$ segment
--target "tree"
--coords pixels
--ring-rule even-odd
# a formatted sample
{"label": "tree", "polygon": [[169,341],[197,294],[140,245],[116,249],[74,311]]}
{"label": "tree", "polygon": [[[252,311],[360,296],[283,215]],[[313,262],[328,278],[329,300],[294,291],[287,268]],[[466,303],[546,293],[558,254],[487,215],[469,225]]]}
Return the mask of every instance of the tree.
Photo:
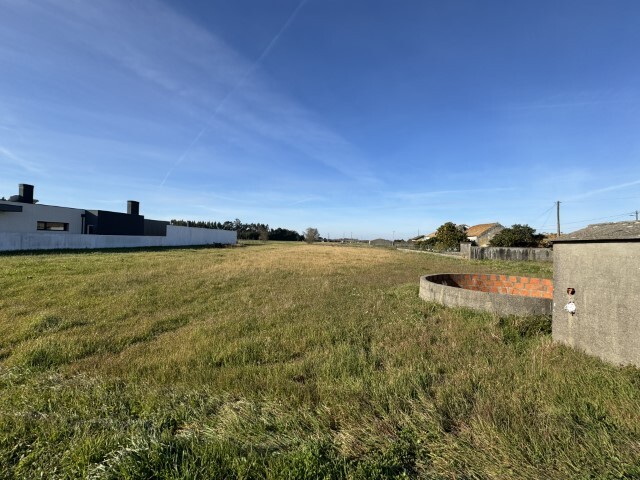
{"label": "tree", "polygon": [[535,234],[535,229],[527,225],[514,224],[509,228],[505,228],[493,237],[490,242],[490,246],[503,247],[538,247],[544,236],[541,234]]}
{"label": "tree", "polygon": [[318,230],[315,228],[310,227],[306,229],[304,236],[306,242],[308,243],[312,243],[319,240],[320,236]]}
{"label": "tree", "polygon": [[268,228],[265,228],[261,227],[258,232],[259,232],[259,240],[267,242],[269,238],[269,232]]}
{"label": "tree", "polygon": [[460,243],[467,241],[466,233],[460,229],[452,222],[446,222],[437,229],[435,236],[435,249],[442,251],[459,251]]}

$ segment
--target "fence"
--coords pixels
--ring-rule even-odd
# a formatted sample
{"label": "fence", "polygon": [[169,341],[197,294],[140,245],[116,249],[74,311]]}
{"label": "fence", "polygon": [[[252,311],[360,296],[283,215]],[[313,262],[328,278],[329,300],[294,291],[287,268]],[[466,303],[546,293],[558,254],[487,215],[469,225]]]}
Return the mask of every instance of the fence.
{"label": "fence", "polygon": [[527,261],[544,262],[553,262],[553,250],[550,248],[533,248],[511,247],[477,247],[473,246],[469,243],[461,243],[460,250],[463,258],[478,260],[486,259],[497,260]]}

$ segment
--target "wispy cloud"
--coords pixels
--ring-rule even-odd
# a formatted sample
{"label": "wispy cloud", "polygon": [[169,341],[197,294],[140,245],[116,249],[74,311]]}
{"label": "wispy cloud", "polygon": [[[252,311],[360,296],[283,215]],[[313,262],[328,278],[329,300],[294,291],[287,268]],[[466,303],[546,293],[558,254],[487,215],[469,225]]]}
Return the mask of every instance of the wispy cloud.
{"label": "wispy cloud", "polygon": [[[255,62],[241,56],[220,38],[167,8],[162,4],[150,1],[140,3],[95,2],[70,5],[66,2],[53,2],[54,7],[63,11],[66,23],[96,50],[109,57],[138,76],[190,102],[198,111],[192,123],[194,134],[182,153],[164,176],[163,185],[172,174],[174,169],[189,161],[192,148],[198,143],[227,143],[232,139],[238,139],[236,146],[261,139],[261,143],[300,152],[300,161],[316,161],[353,180],[368,183],[376,180],[367,162],[354,146],[320,119],[273,86],[268,78],[258,68],[306,2],[301,1]],[[151,24],[146,21],[149,11],[153,10],[154,20]],[[221,124],[226,126],[224,137],[218,130]],[[102,32],[98,36],[91,31]],[[184,51],[190,53],[184,59]]]}
{"label": "wispy cloud", "polygon": [[[145,170],[161,184],[181,182],[181,171],[202,173],[224,164],[227,169],[249,163],[279,161],[325,168],[327,177],[368,185],[377,183],[373,170],[362,153],[323,119],[281,91],[259,67],[278,42],[284,41],[287,28],[303,8],[305,0],[301,1],[256,60],[246,59],[214,32],[205,29],[161,2],[146,0],[138,2],[111,1],[73,2],[57,0],[29,1],[10,3],[8,25],[0,35],[10,48],[0,55],[0,61],[20,62],[21,68],[47,69],[49,76],[58,81],[63,90],[74,89],[86,98],[70,101],[56,97],[38,98],[33,110],[47,108],[62,120],[46,126],[49,135],[58,130],[61,136],[77,135],[85,139],[107,135],[112,143],[121,139],[143,149],[144,142],[158,142],[167,154]],[[25,33],[33,25],[41,26],[39,33],[30,37]],[[18,59],[8,56],[13,46],[22,52]],[[86,155],[82,160],[87,166],[98,160]],[[158,124],[153,138],[146,124]],[[81,132],[85,127],[93,132]]]}
{"label": "wispy cloud", "polygon": [[592,190],[576,195],[570,197],[565,200],[567,201],[574,201],[584,199],[589,197],[596,196],[601,194],[624,189],[631,187],[640,185],[640,180],[636,180],[634,181],[618,184]]}
{"label": "wispy cloud", "polygon": [[28,160],[4,147],[0,146],[0,162],[5,168],[12,167],[17,167],[29,173],[36,174],[40,174],[44,173],[45,169],[41,167],[38,163]]}
{"label": "wispy cloud", "polygon": [[497,187],[493,188],[473,189],[444,190],[421,192],[403,192],[395,193],[393,196],[402,200],[417,201],[427,200],[439,197],[445,197],[484,194],[497,193],[516,190],[516,187]]}
{"label": "wispy cloud", "polygon": [[301,0],[278,32],[277,32],[258,58],[250,65],[242,76],[238,81],[225,95],[216,106],[211,117],[202,128],[195,136],[173,166],[168,170],[160,185],[163,186],[176,168],[183,162],[187,155],[210,127],[210,123],[217,117],[229,98],[242,87],[249,76],[263,61],[273,48],[284,32],[293,21],[300,10],[306,2],[306,0]]}

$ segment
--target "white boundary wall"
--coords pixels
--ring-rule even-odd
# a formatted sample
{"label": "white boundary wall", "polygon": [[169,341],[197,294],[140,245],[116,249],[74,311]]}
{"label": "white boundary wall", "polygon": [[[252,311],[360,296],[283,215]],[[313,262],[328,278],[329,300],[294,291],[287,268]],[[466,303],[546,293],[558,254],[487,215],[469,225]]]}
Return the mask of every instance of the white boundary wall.
{"label": "white boundary wall", "polygon": [[233,231],[187,227],[167,225],[167,236],[137,236],[77,234],[62,232],[12,233],[0,233],[0,251],[39,250],[62,249],[98,249],[121,248],[190,246],[220,244],[237,244],[237,232]]}

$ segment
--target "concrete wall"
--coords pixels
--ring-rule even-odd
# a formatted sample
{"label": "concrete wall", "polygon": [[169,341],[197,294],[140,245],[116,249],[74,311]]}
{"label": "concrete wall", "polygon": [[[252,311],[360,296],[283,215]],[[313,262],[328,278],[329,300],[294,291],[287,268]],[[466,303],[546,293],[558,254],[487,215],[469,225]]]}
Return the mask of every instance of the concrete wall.
{"label": "concrete wall", "polygon": [[198,245],[219,244],[237,244],[237,231],[199,228],[167,225],[167,234],[164,246]]}
{"label": "concrete wall", "polygon": [[[554,243],[554,260],[553,339],[615,364],[632,364],[640,367],[640,314],[638,310],[640,297],[640,242],[583,243]],[[572,315],[563,309],[572,297],[577,312]],[[574,288],[576,293],[572,296],[567,294],[567,288]]]}
{"label": "concrete wall", "polygon": [[[479,288],[472,289],[460,287],[466,277],[477,277],[475,275],[455,274],[440,274],[421,277],[419,295],[424,300],[437,302],[446,306],[457,307],[464,307],[487,311],[499,315],[537,315],[542,314],[547,315],[551,314],[552,303],[550,298],[533,297],[517,294],[496,293],[499,287],[489,287],[491,290],[483,291]],[[533,284],[532,280],[537,280],[536,284],[551,289],[550,280],[544,279],[530,279],[526,277],[507,277],[517,280],[518,285],[523,285],[523,279],[527,279],[527,284]],[[485,277],[496,277],[488,281],[503,283],[498,275],[485,275]],[[468,278],[468,284],[474,283]]]}
{"label": "concrete wall", "polygon": [[0,201],[0,203],[11,205],[18,205],[23,207],[23,212],[0,212],[0,232],[13,232],[30,233],[37,232],[37,221],[69,223],[69,232],[58,232],[61,234],[78,234],[82,233],[82,220],[81,216],[85,211],[81,209],[70,208],[37,204],[30,204]]}
{"label": "concrete wall", "polygon": [[461,252],[464,251],[463,257],[470,259],[479,260],[485,259],[498,260],[527,261],[548,262],[553,262],[553,250],[545,248],[531,248],[509,247],[475,247],[465,243],[461,243]]}
{"label": "concrete wall", "polygon": [[217,244],[235,244],[237,240],[237,232],[233,231],[195,228],[174,226],[168,225],[167,230],[167,236],[133,236],[111,235],[96,235],[76,234],[63,232],[5,233],[0,232],[0,251],[37,250],[64,249],[98,249],[148,247],[162,247]]}
{"label": "concrete wall", "polygon": [[383,239],[377,239],[373,240],[370,240],[368,243],[373,246],[392,246],[393,242],[389,240]]}

